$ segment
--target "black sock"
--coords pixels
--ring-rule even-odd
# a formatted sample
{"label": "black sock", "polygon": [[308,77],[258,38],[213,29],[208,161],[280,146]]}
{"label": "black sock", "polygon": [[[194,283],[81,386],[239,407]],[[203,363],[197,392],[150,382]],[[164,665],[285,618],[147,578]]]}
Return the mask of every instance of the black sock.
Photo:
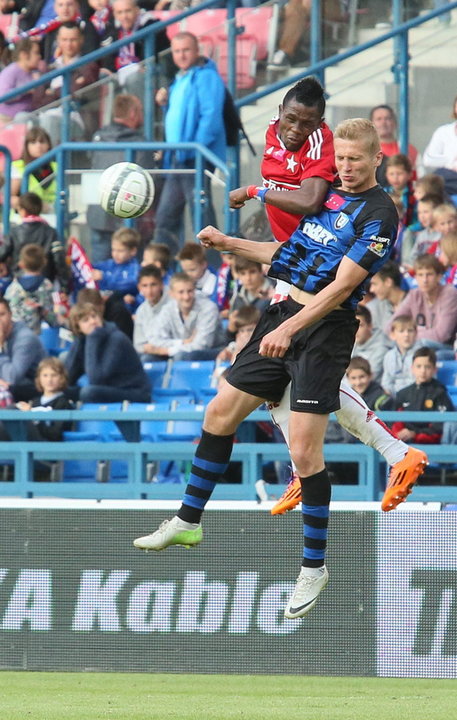
{"label": "black sock", "polygon": [[199,523],[206,504],[210,497],[218,479],[225,471],[229,462],[232,450],[234,435],[220,436],[214,435],[204,430],[194,457],[189,480],[183,499],[182,505],[178,513],[178,518],[191,523]]}
{"label": "black sock", "polygon": [[300,478],[302,489],[302,506],[304,542],[302,566],[314,568],[324,566],[327,535],[331,486],[327,470],[325,469],[311,476]]}

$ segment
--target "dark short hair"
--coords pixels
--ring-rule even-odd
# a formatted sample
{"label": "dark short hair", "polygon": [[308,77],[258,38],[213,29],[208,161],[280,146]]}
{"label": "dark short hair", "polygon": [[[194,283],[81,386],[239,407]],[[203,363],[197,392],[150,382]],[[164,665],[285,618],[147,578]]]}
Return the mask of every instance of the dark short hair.
{"label": "dark short hair", "polygon": [[414,352],[413,357],[413,362],[416,358],[423,357],[428,358],[433,365],[436,366],[437,358],[434,349],[430,347],[425,346],[419,348]]}
{"label": "dark short hair", "polygon": [[150,243],[143,249],[143,254],[147,251],[153,251],[155,256],[155,260],[160,263],[160,264],[165,271],[168,271],[170,264],[171,258],[171,254],[169,246],[164,243]]}
{"label": "dark short hair", "polygon": [[261,271],[262,269],[262,264],[259,262],[251,260],[241,256],[236,256],[234,266],[235,272],[240,272],[244,270],[255,268]]}
{"label": "dark short hair", "polygon": [[347,375],[351,370],[361,370],[371,377],[372,373],[371,367],[369,362],[366,358],[359,356],[354,356],[350,361],[347,367],[346,372]]}
{"label": "dark short hair", "polygon": [[400,269],[398,265],[395,261],[389,260],[378,270],[376,274],[383,280],[390,278],[393,282],[395,286],[400,287],[402,283],[403,277],[401,273]]}
{"label": "dark short hair", "polygon": [[428,253],[426,253],[417,257],[414,263],[414,268],[416,271],[420,269],[428,269],[434,270],[438,274],[444,274],[445,270],[444,266],[436,256]]}
{"label": "dark short hair", "polygon": [[46,264],[46,258],[44,250],[40,245],[31,243],[23,246],[20,251],[19,256],[19,260],[22,265],[24,270],[31,272],[38,272],[42,271]]}
{"label": "dark short hair", "polygon": [[317,107],[322,117],[325,111],[325,92],[322,86],[316,77],[310,76],[302,79],[291,88],[289,90],[283,98],[282,105],[285,106],[294,100],[299,103],[307,107]]}
{"label": "dark short hair", "polygon": [[29,214],[32,215],[40,215],[42,211],[43,205],[42,200],[36,193],[32,192],[25,192],[19,196],[18,202],[18,206]]}
{"label": "dark short hair", "polygon": [[190,260],[195,261],[202,264],[206,261],[206,256],[205,249],[199,244],[194,242],[190,242],[184,244],[184,245],[176,256],[177,261]]}
{"label": "dark short hair", "polygon": [[387,157],[386,162],[386,168],[393,167],[399,167],[403,168],[406,172],[411,173],[413,169],[412,164],[408,156],[402,153],[398,153]]}
{"label": "dark short hair", "polygon": [[390,105],[386,104],[379,104],[370,110],[369,118],[371,121],[376,110],[387,110],[391,115],[395,122],[397,122],[396,114],[392,107]]}
{"label": "dark short hair", "polygon": [[151,277],[162,282],[163,282],[163,279],[161,271],[157,266],[151,265],[147,265],[141,267],[138,274],[137,283],[144,277]]}
{"label": "dark short hair", "polygon": [[365,305],[359,304],[356,309],[355,316],[363,318],[370,326],[372,323],[372,316],[370,311]]}

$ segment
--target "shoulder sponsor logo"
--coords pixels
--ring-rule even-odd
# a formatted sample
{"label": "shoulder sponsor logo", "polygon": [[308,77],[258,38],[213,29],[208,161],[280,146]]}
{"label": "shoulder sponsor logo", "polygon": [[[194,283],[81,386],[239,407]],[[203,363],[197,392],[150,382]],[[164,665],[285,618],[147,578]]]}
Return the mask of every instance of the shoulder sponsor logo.
{"label": "shoulder sponsor logo", "polygon": [[307,235],[313,240],[325,246],[326,246],[331,242],[336,242],[337,240],[336,236],[328,230],[321,225],[308,221],[304,221],[302,225],[302,231]]}
{"label": "shoulder sponsor logo", "polygon": [[391,243],[391,239],[374,235],[370,237],[371,242],[368,246],[369,250],[380,257],[383,257],[386,253]]}
{"label": "shoulder sponsor logo", "polygon": [[349,222],[349,217],[344,213],[342,212],[341,211],[335,221],[334,226],[336,230],[340,230],[341,229]]}

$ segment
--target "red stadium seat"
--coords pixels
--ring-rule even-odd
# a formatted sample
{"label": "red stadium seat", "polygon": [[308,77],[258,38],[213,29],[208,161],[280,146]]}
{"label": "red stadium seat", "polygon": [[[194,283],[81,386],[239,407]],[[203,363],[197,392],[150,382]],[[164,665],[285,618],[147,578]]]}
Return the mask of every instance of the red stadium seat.
{"label": "red stadium seat", "polygon": [[218,37],[222,34],[226,34],[226,24],[227,13],[226,9],[208,9],[190,16],[183,21],[185,31],[190,32],[199,38],[202,36],[210,37],[213,41],[215,47],[216,46]]}
{"label": "red stadium seat", "polygon": [[239,28],[244,28],[243,32],[239,35],[237,39],[246,35],[255,36],[257,43],[257,60],[266,60],[269,53],[269,41],[273,28],[272,20],[274,13],[274,6],[262,6],[251,8],[237,8],[235,12],[236,14],[236,23]]}
{"label": "red stadium seat", "polygon": [[[152,15],[155,18],[162,21],[166,21],[171,18],[184,12],[180,10],[161,10],[159,11],[153,11]],[[179,31],[185,28],[181,28],[181,23],[174,23],[166,27],[167,36],[171,40]]]}
{"label": "red stadium seat", "polygon": [[[25,135],[27,131],[27,125],[20,123],[16,124],[12,123],[3,127],[0,131],[0,145],[4,145],[10,150],[13,160],[18,160],[21,156],[23,148]],[[0,170],[3,170],[4,166],[4,156],[1,152],[0,157]]]}
{"label": "red stadium seat", "polygon": [[[237,37],[236,48],[236,85],[238,89],[249,89],[254,87],[256,83],[257,57],[257,38],[251,35],[241,35]],[[228,44],[226,35],[219,35],[216,47],[216,60],[219,71],[225,82],[227,82],[228,72]]]}

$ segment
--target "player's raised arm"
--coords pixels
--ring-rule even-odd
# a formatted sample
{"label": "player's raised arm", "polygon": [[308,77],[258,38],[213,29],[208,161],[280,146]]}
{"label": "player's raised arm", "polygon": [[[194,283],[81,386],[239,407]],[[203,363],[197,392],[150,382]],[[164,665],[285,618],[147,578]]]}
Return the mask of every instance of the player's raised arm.
{"label": "player's raised arm", "polygon": [[205,248],[212,248],[223,252],[227,252],[242,256],[248,259],[265,264],[270,264],[274,254],[278,249],[278,245],[276,242],[270,243],[266,243],[247,240],[226,235],[212,226],[207,226],[198,233],[197,237]]}

